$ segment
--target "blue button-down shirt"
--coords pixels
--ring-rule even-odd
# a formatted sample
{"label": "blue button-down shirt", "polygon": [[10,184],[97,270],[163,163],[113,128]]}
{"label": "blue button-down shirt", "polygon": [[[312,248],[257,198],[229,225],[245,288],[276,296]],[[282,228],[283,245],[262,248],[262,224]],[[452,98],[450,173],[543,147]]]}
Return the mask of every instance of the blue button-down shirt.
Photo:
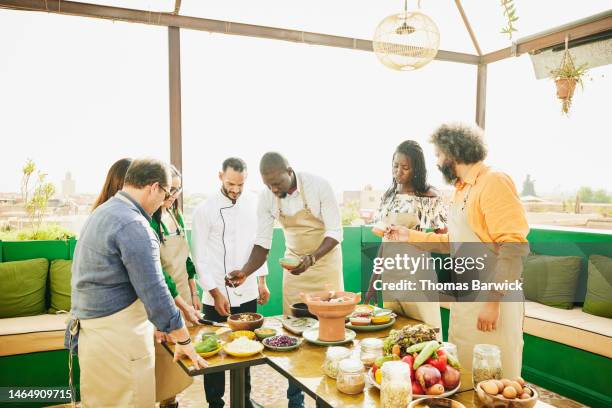
{"label": "blue button-down shirt", "polygon": [[163,278],[160,260],[160,247],[159,240],[149,225],[150,217],[138,203],[126,193],[121,191],[115,196],[96,209],[86,222],[77,243],[73,259],[71,312],[77,319],[90,319],[111,315],[129,306],[138,298],[143,302],[149,319],[160,331],[169,332],[180,328],[184,325],[179,311],[176,307]]}

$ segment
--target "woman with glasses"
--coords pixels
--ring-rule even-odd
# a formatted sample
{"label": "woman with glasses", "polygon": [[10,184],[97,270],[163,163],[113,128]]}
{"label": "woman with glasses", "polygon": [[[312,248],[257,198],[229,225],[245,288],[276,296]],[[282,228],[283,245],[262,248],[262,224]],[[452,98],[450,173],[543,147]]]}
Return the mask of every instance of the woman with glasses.
{"label": "woman with glasses", "polygon": [[[190,251],[185,232],[183,217],[178,205],[178,198],[182,190],[182,178],[180,172],[172,165],[172,182],[170,187],[166,192],[166,196],[162,206],[152,215],[151,226],[157,234],[160,240],[160,257],[163,269],[170,278],[175,287],[175,301],[186,321],[187,326],[197,324],[202,306],[197,289],[195,267],[190,257]],[[174,397],[192,383],[191,378],[175,375],[173,368],[176,364],[166,358],[170,355],[160,347],[157,351],[156,358],[161,359],[164,363],[156,365],[156,400],[160,401],[160,407],[170,407],[179,406]],[[158,341],[167,340],[164,333],[156,333]]]}

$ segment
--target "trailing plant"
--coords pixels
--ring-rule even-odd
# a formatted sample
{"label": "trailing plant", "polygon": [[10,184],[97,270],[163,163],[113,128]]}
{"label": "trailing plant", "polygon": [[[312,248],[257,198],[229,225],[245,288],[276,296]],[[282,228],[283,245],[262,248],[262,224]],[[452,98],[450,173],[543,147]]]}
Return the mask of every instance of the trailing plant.
{"label": "trailing plant", "polygon": [[503,9],[503,13],[506,19],[506,27],[502,28],[501,33],[508,34],[510,40],[512,38],[512,33],[518,31],[513,24],[518,20],[518,16],[516,14],[516,10],[514,0],[501,0],[501,5]]}

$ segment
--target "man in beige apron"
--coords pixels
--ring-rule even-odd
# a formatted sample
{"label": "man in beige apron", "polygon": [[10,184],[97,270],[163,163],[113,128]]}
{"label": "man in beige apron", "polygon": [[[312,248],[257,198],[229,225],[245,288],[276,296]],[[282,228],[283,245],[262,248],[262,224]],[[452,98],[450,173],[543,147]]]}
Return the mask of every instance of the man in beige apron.
{"label": "man in beige apron", "polygon": [[[259,222],[257,238],[249,259],[241,270],[233,271],[228,278],[228,284],[239,285],[265,262],[271,245],[274,222],[278,221],[284,230],[287,257],[297,258],[301,261],[298,267],[291,271],[283,270],[283,313],[290,316],[290,306],[301,301],[299,294],[323,290],[327,287],[335,291],[343,290],[342,257],[340,243],[342,239],[342,229],[340,211],[333,191],[327,181],[311,174],[294,172],[284,157],[277,153],[266,153],[261,159],[260,170],[264,182],[268,188],[261,196],[258,210]],[[289,408],[303,407],[303,393],[290,382],[287,394],[289,401]]]}
{"label": "man in beige apron", "polygon": [[159,241],[149,226],[150,216],[167,196],[167,189],[170,183],[170,168],[162,162],[151,159],[133,160],[127,172],[123,189],[93,212],[81,232],[74,254],[72,273],[72,300],[71,316],[66,333],[66,343],[72,354],[78,353],[80,369],[81,403],[82,407],[153,407],[155,403],[153,324],[160,330],[170,334],[177,343],[175,357],[188,356],[198,368],[207,364],[195,351],[188,332],[164,282],[159,257]]}
{"label": "man in beige apron", "polygon": [[[455,184],[456,190],[454,194],[448,220],[448,234],[436,234],[410,230],[399,226],[390,227],[386,235],[389,239],[422,244],[431,250],[456,256],[461,250],[461,244],[482,243],[480,252],[489,252],[489,258],[496,260],[484,262],[494,272],[496,281],[502,282],[506,279],[510,281],[520,279],[522,272],[522,256],[527,255],[529,249],[526,239],[529,230],[524,211],[512,180],[505,174],[492,170],[482,162],[487,155],[481,130],[461,125],[443,125],[432,136],[431,140],[435,147],[439,167],[447,181]],[[473,347],[477,344],[492,344],[500,347],[503,375],[506,379],[521,376],[522,358],[524,305],[522,301],[503,301],[510,293],[498,292],[479,295],[474,302],[455,302],[451,304],[449,332],[449,341],[456,344],[461,365],[461,390],[473,389],[472,378]],[[512,293],[511,299],[519,298],[521,294]]]}

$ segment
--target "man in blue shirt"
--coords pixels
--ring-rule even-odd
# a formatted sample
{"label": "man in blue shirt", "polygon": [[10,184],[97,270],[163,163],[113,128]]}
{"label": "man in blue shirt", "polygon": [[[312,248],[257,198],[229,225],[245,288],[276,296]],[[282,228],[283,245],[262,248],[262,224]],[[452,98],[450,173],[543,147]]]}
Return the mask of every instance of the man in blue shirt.
{"label": "man in blue shirt", "polygon": [[168,196],[171,177],[169,165],[157,160],[143,159],[133,161],[127,172],[123,189],[112,198],[95,210],[84,225],[74,253],[72,272],[72,318],[67,331],[66,343],[74,351],[77,338],[80,370],[81,401],[83,407],[154,407],[155,399],[153,325],[162,332],[169,333],[176,342],[175,360],[187,355],[198,369],[207,364],[195,351],[188,332],[165,283],[161,270],[159,241],[149,225],[150,216]]}

